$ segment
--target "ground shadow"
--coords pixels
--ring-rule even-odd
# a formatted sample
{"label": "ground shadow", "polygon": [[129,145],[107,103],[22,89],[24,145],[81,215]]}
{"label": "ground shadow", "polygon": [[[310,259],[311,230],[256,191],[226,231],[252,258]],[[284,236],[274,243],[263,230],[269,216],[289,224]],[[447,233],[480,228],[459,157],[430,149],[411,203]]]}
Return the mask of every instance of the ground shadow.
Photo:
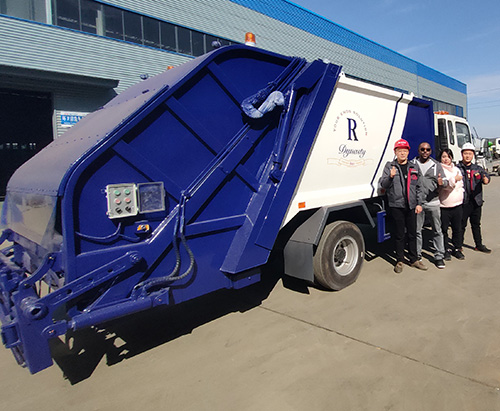
{"label": "ground shadow", "polygon": [[[94,327],[67,334],[64,340],[56,339],[51,340],[52,355],[55,361],[71,384],[76,384],[90,377],[100,362],[105,359],[107,365],[111,366],[192,332],[193,329],[233,312],[244,312],[261,304],[270,294],[281,278],[284,287],[307,295],[311,286],[321,289],[323,288],[309,282],[284,275],[282,246],[272,252],[268,263],[263,268],[260,282],[240,290],[222,290],[170,307],[160,307],[131,315]],[[373,228],[361,226],[366,246],[365,259],[369,261],[379,257],[385,259],[391,266],[395,264],[395,257],[393,241],[389,240],[382,243],[377,243],[376,232]],[[431,231],[424,233],[425,245],[429,240]]]}
{"label": "ground shadow", "polygon": [[107,365],[111,366],[187,334],[191,333],[193,329],[233,312],[243,312],[259,305],[267,298],[281,277],[283,270],[282,253],[273,252],[268,263],[263,269],[260,283],[238,290],[222,290],[170,307],[160,307],[131,315],[94,327],[67,334],[64,340],[56,339],[50,341],[53,358],[71,384],[76,384],[90,377],[100,362],[105,358]]}
{"label": "ground shadow", "polygon": [[[374,229],[369,226],[360,226],[362,232],[365,240],[365,261],[371,261],[377,258],[381,258],[386,261],[389,265],[394,266],[396,263],[395,244],[392,238],[380,243],[378,242],[376,229]],[[425,262],[434,263],[434,253],[435,251],[432,244],[432,230],[430,226],[424,226],[422,233],[423,237],[422,258]],[[405,248],[405,256],[408,263],[409,260],[407,251]]]}

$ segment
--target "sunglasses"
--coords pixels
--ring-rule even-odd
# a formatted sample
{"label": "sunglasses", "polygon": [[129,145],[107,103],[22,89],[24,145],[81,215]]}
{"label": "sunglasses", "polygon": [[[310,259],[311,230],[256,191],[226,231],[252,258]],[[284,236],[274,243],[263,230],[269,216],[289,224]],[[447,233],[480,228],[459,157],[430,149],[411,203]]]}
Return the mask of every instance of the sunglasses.
{"label": "sunglasses", "polygon": [[426,152],[424,151],[430,152],[431,150],[431,148],[420,148],[421,153],[422,152]]}

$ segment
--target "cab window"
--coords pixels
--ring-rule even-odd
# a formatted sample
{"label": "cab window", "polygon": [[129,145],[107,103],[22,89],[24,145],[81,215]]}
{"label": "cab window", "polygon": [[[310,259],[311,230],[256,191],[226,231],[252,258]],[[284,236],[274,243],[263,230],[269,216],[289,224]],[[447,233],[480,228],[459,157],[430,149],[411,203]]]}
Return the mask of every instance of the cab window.
{"label": "cab window", "polygon": [[450,145],[454,145],[455,143],[455,138],[454,134],[453,125],[452,121],[448,120],[448,131],[450,143]]}
{"label": "cab window", "polygon": [[463,123],[457,122],[456,125],[457,135],[457,139],[459,147],[462,147],[465,143],[469,143],[471,142],[471,138],[469,129],[468,125]]}

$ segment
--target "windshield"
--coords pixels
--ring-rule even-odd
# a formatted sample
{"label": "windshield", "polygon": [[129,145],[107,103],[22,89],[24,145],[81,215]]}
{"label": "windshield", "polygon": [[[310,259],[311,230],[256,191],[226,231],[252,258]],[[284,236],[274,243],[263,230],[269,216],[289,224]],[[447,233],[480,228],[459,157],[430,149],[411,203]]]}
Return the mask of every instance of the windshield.
{"label": "windshield", "polygon": [[457,142],[459,147],[461,147],[466,143],[471,143],[471,137],[468,125],[464,123],[456,122],[456,126]]}

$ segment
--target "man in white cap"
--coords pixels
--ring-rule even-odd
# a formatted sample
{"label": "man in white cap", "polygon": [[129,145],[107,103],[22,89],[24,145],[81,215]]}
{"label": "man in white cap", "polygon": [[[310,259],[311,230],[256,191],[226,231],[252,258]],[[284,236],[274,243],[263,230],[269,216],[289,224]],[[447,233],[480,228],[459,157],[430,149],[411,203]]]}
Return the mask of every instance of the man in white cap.
{"label": "man in white cap", "polygon": [[464,185],[465,191],[464,195],[462,224],[463,234],[465,234],[468,219],[470,219],[471,228],[475,245],[475,250],[485,253],[491,253],[491,250],[486,247],[482,242],[481,227],[481,222],[482,206],[484,202],[483,197],[483,193],[482,186],[490,183],[490,175],[480,166],[473,163],[475,152],[475,146],[471,143],[465,143],[462,147],[461,151],[462,155],[462,160],[457,164],[464,177]]}

